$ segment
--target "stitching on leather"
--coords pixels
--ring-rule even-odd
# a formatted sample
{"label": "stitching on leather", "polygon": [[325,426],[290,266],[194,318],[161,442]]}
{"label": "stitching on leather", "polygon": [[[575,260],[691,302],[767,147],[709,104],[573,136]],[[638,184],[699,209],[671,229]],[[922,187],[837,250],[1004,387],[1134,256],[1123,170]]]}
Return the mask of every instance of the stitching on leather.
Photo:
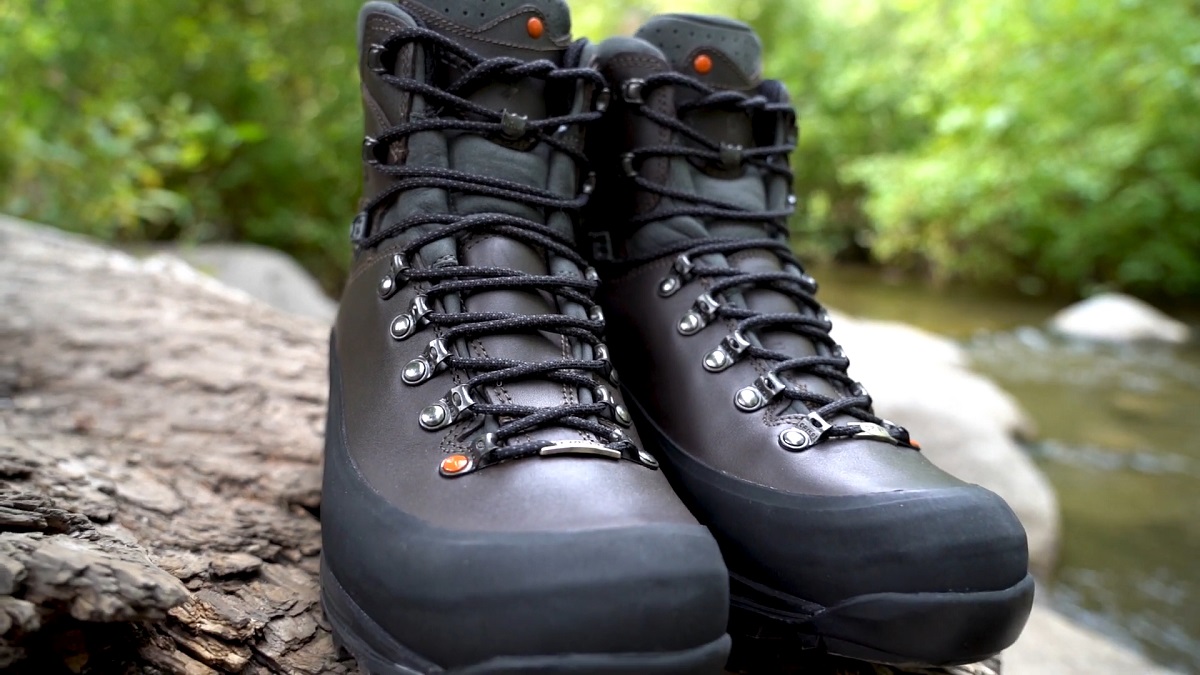
{"label": "stitching on leather", "polygon": [[517,8],[473,30],[449,20],[423,6],[405,2],[404,7],[428,23],[450,33],[469,39],[484,43],[533,51],[558,51],[571,41],[570,34],[556,39],[559,43],[551,42],[551,46],[544,46],[536,43],[532,46],[527,44],[503,41],[483,36],[480,34],[516,17],[527,15],[542,17],[542,13],[529,6]]}
{"label": "stitching on leather", "polygon": [[381,127],[387,128],[391,124],[381,107],[371,94],[365,83],[361,87],[363,96],[369,110]]}
{"label": "stitching on leather", "polygon": [[347,286],[369,271],[373,265],[381,259],[388,258],[393,254],[398,252],[405,247],[399,241],[386,246],[382,246],[372,250],[359,260],[355,271],[350,274],[346,283]]}

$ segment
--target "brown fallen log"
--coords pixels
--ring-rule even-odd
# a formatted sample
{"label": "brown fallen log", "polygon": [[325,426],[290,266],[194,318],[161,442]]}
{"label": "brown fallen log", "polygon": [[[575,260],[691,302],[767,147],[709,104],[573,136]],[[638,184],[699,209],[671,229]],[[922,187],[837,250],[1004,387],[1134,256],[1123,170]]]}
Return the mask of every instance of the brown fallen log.
{"label": "brown fallen log", "polygon": [[[310,320],[277,313],[168,259],[139,260],[54,231],[0,216],[0,668],[9,673],[355,673],[354,662],[337,651],[322,617],[318,601],[320,452],[324,418],[326,328]],[[836,659],[789,667],[795,672],[888,674],[892,670]],[[962,673],[996,673],[997,663],[955,669]]]}

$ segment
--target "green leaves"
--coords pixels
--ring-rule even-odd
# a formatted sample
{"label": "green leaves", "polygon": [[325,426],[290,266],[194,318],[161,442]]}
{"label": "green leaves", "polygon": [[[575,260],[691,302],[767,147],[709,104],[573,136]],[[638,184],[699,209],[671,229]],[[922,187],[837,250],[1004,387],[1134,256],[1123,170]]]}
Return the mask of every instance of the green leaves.
{"label": "green leaves", "polygon": [[[1200,170],[1200,79],[1195,46],[1200,40],[1200,15],[1186,3],[1086,3],[1073,0],[880,0],[819,4],[807,20],[763,23],[769,44],[800,28],[807,32],[789,39],[823,51],[819,58],[775,56],[802,103],[807,137],[797,162],[812,216],[825,220],[804,229],[828,232],[844,227],[832,215],[863,205],[845,186],[857,185],[868,195],[859,228],[869,233],[873,257],[891,265],[929,267],[939,277],[998,282],[1032,274],[1055,286],[1082,291],[1100,284],[1148,293],[1197,294]],[[784,0],[776,0],[778,16],[796,11]]]}
{"label": "green leaves", "polygon": [[[1200,15],[1194,3],[1058,0],[742,0],[732,3],[711,0],[619,0],[607,3],[574,3],[576,34],[598,38],[631,31],[655,10],[734,12],[756,25],[767,47],[767,73],[788,82],[801,115],[801,147],[794,161],[802,213],[794,225],[799,246],[806,255],[869,255],[885,264],[928,271],[938,278],[1003,283],[1019,278],[1081,292],[1100,285],[1179,296],[1200,296]],[[354,37],[357,2],[269,0],[197,4],[172,0],[127,0],[117,3],[44,0],[0,4],[0,210],[113,239],[247,239],[288,250],[335,287],[347,265],[346,225],[360,190],[357,152],[361,130]]]}

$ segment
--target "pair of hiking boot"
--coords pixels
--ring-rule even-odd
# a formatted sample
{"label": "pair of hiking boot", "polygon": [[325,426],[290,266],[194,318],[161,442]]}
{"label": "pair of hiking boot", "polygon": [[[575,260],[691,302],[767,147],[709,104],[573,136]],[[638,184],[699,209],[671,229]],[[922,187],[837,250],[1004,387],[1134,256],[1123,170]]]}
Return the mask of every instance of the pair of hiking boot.
{"label": "pair of hiking boot", "polygon": [[789,250],[786,225],[794,202],[788,156],[796,142],[795,117],[782,84],[760,77],[761,44],[747,25],[716,17],[666,15],[651,19],[636,35],[593,43],[571,40],[569,12],[561,0],[403,0],[365,4],[359,18],[359,47],[365,117],[364,200],[351,228],[356,257],[332,334],[323,505],[322,600],[336,639],[370,673],[718,673],[735,645],[738,662],[771,668],[810,648],[882,663],[943,665],[978,661],[1013,643],[1033,601],[1025,534],[1008,505],[990,491],[959,481],[930,464],[903,428],[874,416],[866,389],[851,379],[811,279]]}

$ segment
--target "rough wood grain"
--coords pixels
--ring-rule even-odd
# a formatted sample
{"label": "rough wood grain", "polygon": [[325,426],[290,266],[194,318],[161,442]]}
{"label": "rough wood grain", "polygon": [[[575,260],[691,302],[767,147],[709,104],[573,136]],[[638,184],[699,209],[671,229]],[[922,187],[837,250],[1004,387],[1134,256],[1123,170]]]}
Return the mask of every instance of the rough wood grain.
{"label": "rough wood grain", "polygon": [[[49,230],[0,217],[0,668],[12,673],[347,673],[356,670],[334,647],[318,606],[320,445],[324,417],[326,328],[312,321],[277,313],[168,259],[137,260]],[[830,662],[804,672],[887,673],[874,667]],[[960,672],[992,673],[989,665]]]}

